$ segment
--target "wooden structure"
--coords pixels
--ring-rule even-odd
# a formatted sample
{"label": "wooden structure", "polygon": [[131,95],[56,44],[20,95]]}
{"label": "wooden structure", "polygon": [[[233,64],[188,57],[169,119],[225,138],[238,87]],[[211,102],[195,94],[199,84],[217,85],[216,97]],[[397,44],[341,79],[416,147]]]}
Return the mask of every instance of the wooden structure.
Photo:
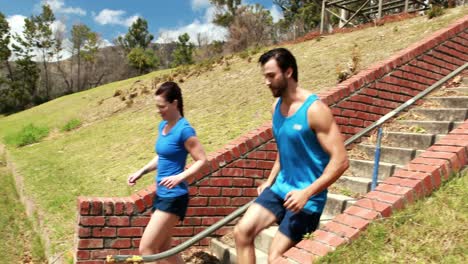
{"label": "wooden structure", "polygon": [[327,32],[330,24],[329,21],[329,15],[335,16],[340,20],[339,27],[341,28],[350,25],[355,26],[362,23],[378,20],[383,16],[391,14],[414,12],[425,10],[429,8],[428,3],[423,0],[322,0],[322,7],[321,18],[320,33]]}

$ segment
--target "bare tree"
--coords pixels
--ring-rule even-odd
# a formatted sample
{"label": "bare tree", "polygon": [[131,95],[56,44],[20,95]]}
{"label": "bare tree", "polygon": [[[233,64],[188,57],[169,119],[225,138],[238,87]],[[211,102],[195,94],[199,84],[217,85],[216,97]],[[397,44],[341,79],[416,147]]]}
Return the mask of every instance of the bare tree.
{"label": "bare tree", "polygon": [[244,6],[241,7],[237,10],[237,14],[233,22],[229,28],[229,37],[226,45],[228,50],[232,52],[240,51],[252,46],[259,45],[265,45],[271,42],[272,28],[273,23],[272,18],[268,10],[257,4],[256,5]]}

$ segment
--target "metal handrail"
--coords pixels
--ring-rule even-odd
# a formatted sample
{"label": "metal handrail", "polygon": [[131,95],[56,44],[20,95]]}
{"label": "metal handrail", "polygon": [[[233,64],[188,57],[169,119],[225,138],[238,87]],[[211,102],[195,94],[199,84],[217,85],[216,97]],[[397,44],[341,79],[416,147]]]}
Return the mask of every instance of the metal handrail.
{"label": "metal handrail", "polygon": [[[249,202],[227,216],[196,235],[188,240],[171,249],[157,254],[144,256],[132,255],[115,255],[107,257],[107,262],[110,263],[123,261],[136,263],[141,262],[147,262],[159,260],[166,258],[181,252],[219,229],[243,214],[254,201]],[[468,67],[468,63],[465,63],[464,65],[458,68],[420,93],[404,103],[392,111],[383,116],[378,120],[345,141],[345,146],[347,146],[379,126],[419,100],[437,88],[450,79],[457,75]]]}

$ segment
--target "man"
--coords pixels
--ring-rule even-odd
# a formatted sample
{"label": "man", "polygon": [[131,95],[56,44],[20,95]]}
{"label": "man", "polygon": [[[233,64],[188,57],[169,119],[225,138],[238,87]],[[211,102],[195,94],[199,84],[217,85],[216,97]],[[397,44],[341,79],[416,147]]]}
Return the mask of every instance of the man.
{"label": "man", "polygon": [[276,160],[267,181],[258,187],[259,196],[249,208],[234,230],[238,263],[255,263],[254,239],[259,232],[276,222],[280,225],[278,231],[274,237],[269,250],[269,263],[273,263],[277,260],[290,248],[300,241],[305,234],[313,232],[317,227],[327,198],[327,187],[337,180],[348,167],[349,163],[342,136],[329,108],[310,92],[299,87],[298,82],[298,72],[295,58],[287,49],[279,48],[268,51],[259,58],[266,84],[276,99],[273,105],[273,132],[278,148],[278,152]]}

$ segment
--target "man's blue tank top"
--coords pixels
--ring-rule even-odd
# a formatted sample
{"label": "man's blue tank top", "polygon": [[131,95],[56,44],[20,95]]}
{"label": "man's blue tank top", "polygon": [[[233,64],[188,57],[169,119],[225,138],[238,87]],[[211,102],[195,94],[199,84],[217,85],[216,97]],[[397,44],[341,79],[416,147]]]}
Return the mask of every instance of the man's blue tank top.
{"label": "man's blue tank top", "polygon": [[191,137],[196,135],[195,131],[185,118],[181,117],[166,135],[163,135],[163,130],[167,122],[165,120],[160,123],[159,128],[159,135],[155,146],[155,150],[158,155],[158,166],[156,175],[157,195],[161,197],[176,197],[188,193],[188,184],[185,180],[171,189],[168,188],[159,184],[164,177],[174,176],[184,171],[188,152],[185,147],[185,141]]}
{"label": "man's blue tank top", "polygon": [[[279,109],[282,102],[281,98],[277,101],[273,116],[273,131],[274,135],[280,155],[280,170],[273,185],[270,189],[284,199],[287,193],[293,190],[302,190],[306,188],[319,178],[322,174],[329,161],[329,154],[324,151],[317,139],[315,132],[311,130],[308,123],[307,112],[311,104],[320,99],[315,94],[311,94],[294,114],[288,117],[284,117]],[[307,212],[322,212],[327,198],[327,189],[310,198],[303,210]]]}

